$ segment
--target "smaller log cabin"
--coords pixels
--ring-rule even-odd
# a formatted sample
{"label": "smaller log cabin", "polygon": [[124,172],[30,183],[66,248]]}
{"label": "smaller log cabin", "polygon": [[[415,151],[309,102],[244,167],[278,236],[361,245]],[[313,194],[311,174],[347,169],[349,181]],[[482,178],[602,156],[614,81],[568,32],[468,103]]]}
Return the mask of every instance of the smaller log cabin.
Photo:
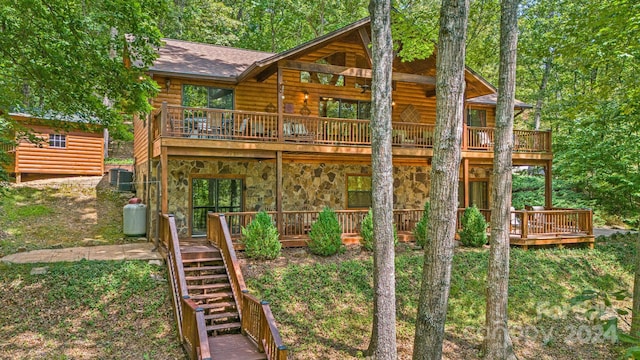
{"label": "smaller log cabin", "polygon": [[[268,211],[277,225],[284,245],[303,246],[311,225],[323,208],[330,207],[338,213],[345,241],[358,238],[360,223],[371,204],[371,59],[369,19],[364,19],[281,53],[271,53],[167,39],[149,73],[161,90],[152,103],[155,110],[148,118],[134,119],[134,159],[138,196],[149,204],[150,234],[156,233],[153,223],[159,213],[174,215],[180,237],[205,236],[207,212],[225,213],[233,239],[239,239],[241,227],[247,225],[259,210]],[[409,237],[421,215],[424,203],[429,200],[429,186],[435,131],[436,98],[435,93],[436,54],[426,59],[404,62],[397,58],[393,62],[392,138],[394,175],[394,219],[400,235]],[[496,98],[497,88],[467,67],[464,117],[460,119],[462,130],[462,157],[459,180],[459,207],[463,209],[474,204],[489,218]],[[545,207],[538,212],[513,212],[512,242],[528,247],[529,240],[544,241],[592,242],[590,212],[567,209],[553,209],[551,194],[551,131],[514,130],[513,164],[545,167]],[[515,106],[518,114],[529,106],[517,100]]]}
{"label": "smaller log cabin", "polygon": [[67,117],[63,119],[53,119],[52,117],[38,118],[28,114],[20,113],[11,113],[10,116],[17,122],[19,126],[30,132],[38,141],[32,141],[24,137],[16,140],[16,145],[5,149],[11,156],[12,162],[7,171],[15,176],[16,183],[32,180],[47,178],[74,176],[100,176],[104,174],[105,130],[100,126],[86,123],[80,119],[73,117]]}

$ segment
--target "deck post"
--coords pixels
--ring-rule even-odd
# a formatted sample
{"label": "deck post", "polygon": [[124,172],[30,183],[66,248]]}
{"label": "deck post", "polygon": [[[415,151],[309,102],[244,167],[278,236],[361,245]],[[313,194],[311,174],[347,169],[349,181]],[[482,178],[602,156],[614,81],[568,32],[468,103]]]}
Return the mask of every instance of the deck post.
{"label": "deck post", "polygon": [[470,201],[469,194],[469,159],[464,157],[463,162],[463,176],[464,192],[463,207],[466,208],[470,206],[469,201]]}
{"label": "deck post", "polygon": [[[462,143],[462,150],[467,150],[468,146],[468,140],[469,140],[467,124],[466,123],[466,116],[464,116],[463,119],[463,124]],[[466,110],[465,113],[466,115]]]}
{"label": "deck post", "polygon": [[552,196],[552,160],[547,160],[545,167],[545,209],[549,210],[553,209]]}
{"label": "deck post", "polygon": [[282,68],[278,64],[277,73],[277,101],[278,121],[277,128],[278,134],[278,141],[281,142],[284,140],[284,135],[283,112],[284,90]]}
{"label": "deck post", "polygon": [[161,164],[160,168],[161,172],[160,176],[161,178],[161,210],[163,214],[168,214],[168,156],[166,147],[162,147],[161,150],[160,160]]}
{"label": "deck post", "polygon": [[276,154],[276,208],[277,214],[276,219],[277,223],[277,227],[279,234],[283,235],[283,218],[282,195],[283,170],[282,161],[282,151],[277,151]]}
{"label": "deck post", "polygon": [[529,218],[527,210],[524,210],[522,213],[521,232],[521,237],[522,239],[526,239],[528,236],[528,228]]}
{"label": "deck post", "polygon": [[166,126],[167,128],[168,107],[167,101],[163,101],[161,105],[161,122],[159,132],[161,136],[167,135],[165,133]]}

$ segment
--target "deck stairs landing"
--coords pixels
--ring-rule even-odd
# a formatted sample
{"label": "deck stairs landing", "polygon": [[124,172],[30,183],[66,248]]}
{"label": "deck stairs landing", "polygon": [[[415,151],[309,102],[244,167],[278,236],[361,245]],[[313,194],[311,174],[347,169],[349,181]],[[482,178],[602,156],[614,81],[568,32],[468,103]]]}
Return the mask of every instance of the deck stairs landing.
{"label": "deck stairs landing", "polygon": [[238,309],[239,305],[233,295],[230,281],[225,268],[223,258],[219,249],[205,242],[190,240],[180,240],[180,249],[189,298],[197,304],[203,311],[212,359],[228,360],[239,359],[250,360],[267,359],[265,353],[259,352],[255,343],[241,333],[241,321]]}

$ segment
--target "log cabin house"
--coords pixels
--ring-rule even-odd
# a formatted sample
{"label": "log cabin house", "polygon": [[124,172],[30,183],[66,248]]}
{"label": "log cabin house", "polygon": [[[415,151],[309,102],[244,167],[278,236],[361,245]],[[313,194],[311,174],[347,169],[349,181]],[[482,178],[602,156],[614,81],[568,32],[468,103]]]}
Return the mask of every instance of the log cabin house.
{"label": "log cabin house", "polygon": [[[207,212],[225,213],[232,237],[238,241],[241,226],[246,226],[258,210],[267,210],[276,222],[284,246],[302,246],[311,224],[325,206],[337,211],[346,240],[358,237],[359,225],[371,203],[371,156],[369,120],[371,108],[371,76],[370,21],[365,19],[278,54],[167,39],[149,73],[162,89],[152,103],[155,110],[148,118],[134,120],[134,157],[138,195],[150,205],[150,234],[154,234],[158,213],[173,214],[180,237],[197,237],[206,233]],[[408,237],[421,216],[424,204],[429,198],[430,160],[433,154],[435,123],[435,56],[409,62],[393,61],[393,106],[394,218],[400,234]],[[593,242],[590,210],[553,209],[551,194],[551,166],[553,158],[550,131],[514,130],[513,164],[543,166],[546,177],[545,207],[536,211],[519,210],[512,213],[512,243],[526,246],[538,244]],[[466,69],[466,97],[459,193],[460,209],[476,204],[489,217],[496,97],[497,89],[472,70]],[[529,106],[518,101],[515,108],[520,112]]]}
{"label": "log cabin house", "polygon": [[5,148],[12,160],[7,171],[15,176],[16,184],[25,181],[47,178],[74,176],[100,176],[104,174],[105,132],[102,126],[87,124],[83,120],[73,116],[69,116],[61,118],[46,115],[40,118],[24,113],[10,113],[11,118],[31,133],[39,141],[31,141],[26,138],[16,139],[16,145]]}

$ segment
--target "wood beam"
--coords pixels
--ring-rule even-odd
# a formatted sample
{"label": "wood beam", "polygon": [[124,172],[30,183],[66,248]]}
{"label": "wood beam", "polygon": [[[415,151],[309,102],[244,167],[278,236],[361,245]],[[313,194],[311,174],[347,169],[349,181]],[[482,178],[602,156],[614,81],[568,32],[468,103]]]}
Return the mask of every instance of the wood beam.
{"label": "wood beam", "polygon": [[550,160],[546,162],[545,171],[545,209],[553,209],[552,194],[552,161]]}
{"label": "wood beam", "polygon": [[163,147],[160,158],[161,164],[161,175],[160,173],[161,181],[161,212],[164,214],[168,214],[168,158],[167,149]]}
{"label": "wood beam", "polygon": [[464,157],[463,162],[463,174],[464,192],[463,207],[466,208],[470,206],[469,187],[470,189],[469,182],[469,159]]}
{"label": "wood beam", "polygon": [[372,61],[371,42],[370,37],[364,28],[360,28],[358,32],[361,39],[366,52],[369,63],[372,67]]}
{"label": "wood beam", "polygon": [[277,222],[278,233],[283,234],[283,209],[282,198],[283,190],[282,192],[283,184],[283,172],[282,151],[278,151],[276,154],[276,200]]}
{"label": "wood beam", "polygon": [[256,80],[259,82],[263,82],[265,81],[272,75],[277,71],[277,64],[273,64],[256,76]]}
{"label": "wood beam", "polygon": [[[281,67],[283,68],[302,71],[326,73],[331,74],[348,76],[353,77],[368,78],[372,78],[372,70],[353,67],[347,67],[332,65],[294,61],[283,61]],[[392,79],[396,81],[431,85],[435,85],[435,78],[431,76],[427,76],[414,74],[400,73],[393,72]]]}

